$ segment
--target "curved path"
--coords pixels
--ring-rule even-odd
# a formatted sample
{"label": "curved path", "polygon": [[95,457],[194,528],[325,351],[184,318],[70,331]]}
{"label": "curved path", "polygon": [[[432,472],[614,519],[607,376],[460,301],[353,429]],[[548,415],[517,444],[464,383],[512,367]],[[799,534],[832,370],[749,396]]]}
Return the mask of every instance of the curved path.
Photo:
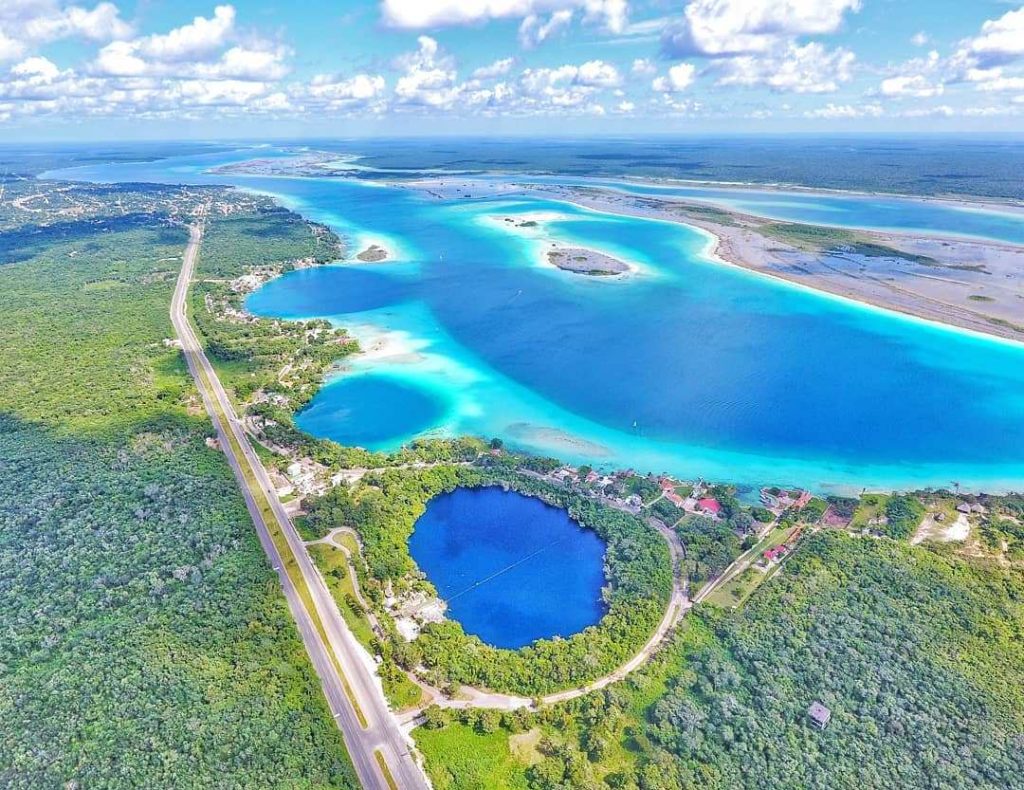
{"label": "curved path", "polygon": [[[688,595],[688,585],[683,569],[684,550],[675,531],[653,518],[647,522],[659,532],[666,541],[672,556],[673,570],[673,590],[663,618],[645,645],[629,660],[611,672],[585,685],[541,696],[535,699],[462,685],[459,698],[448,698],[442,691],[428,684],[413,673],[407,673],[410,679],[420,687],[430,699],[430,703],[443,708],[459,709],[474,708],[509,710],[563,702],[577,698],[621,680],[647,663],[664,640],[692,605]],[[422,708],[404,712],[399,720],[408,726],[418,723]]]}
{"label": "curved path", "polygon": [[[310,559],[302,541],[283,508],[267,473],[256,455],[230,401],[191,326],[186,313],[187,295],[203,234],[205,209],[190,230],[190,238],[172,300],[170,316],[191,374],[217,432],[220,444],[236,477],[264,549],[278,577],[300,635],[321,682],[332,715],[341,730],[350,757],[363,788],[383,790],[430,787],[411,750],[411,745],[388,706],[372,662],[345,624],[330,593]],[[283,535],[315,610],[310,613],[289,573],[269,530],[271,526]],[[269,525],[257,498],[264,499],[276,523]]]}

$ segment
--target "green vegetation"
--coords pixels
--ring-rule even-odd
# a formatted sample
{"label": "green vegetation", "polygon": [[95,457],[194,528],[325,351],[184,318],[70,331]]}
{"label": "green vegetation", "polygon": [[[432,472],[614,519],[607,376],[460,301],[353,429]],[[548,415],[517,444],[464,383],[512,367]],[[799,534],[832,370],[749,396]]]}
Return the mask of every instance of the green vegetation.
{"label": "green vegetation", "polygon": [[853,530],[876,529],[884,517],[889,495],[883,494],[864,494],[853,509],[852,520],[849,526]]}
{"label": "green vegetation", "polygon": [[[483,775],[492,787],[611,787],[668,789],[698,787],[1016,787],[1024,767],[1019,741],[1024,730],[1024,657],[1018,647],[1024,615],[1024,577],[1021,573],[887,540],[862,539],[826,531],[807,539],[785,568],[735,612],[702,605],[688,616],[676,638],[652,663],[625,682],[567,704],[529,714],[503,715],[500,731],[488,735],[486,763],[512,775],[504,784],[498,771]],[[484,747],[472,714],[448,713],[435,717],[444,734],[418,729],[416,738],[434,778],[440,762]],[[516,756],[501,737],[540,728],[543,761],[532,766]],[[810,725],[805,710],[817,699],[832,709],[832,722],[823,732]],[[479,784],[451,782],[447,787],[475,787]]]}
{"label": "green vegetation", "polygon": [[756,229],[761,234],[809,252],[839,252],[870,257],[895,258],[924,265],[939,265],[937,261],[929,256],[905,252],[891,247],[874,242],[859,232],[839,228],[791,223],[772,222],[761,225]]}
{"label": "green vegetation", "polygon": [[426,757],[428,773],[436,790],[491,790],[495,788],[508,788],[512,790],[525,790],[529,787],[524,772],[526,765],[513,755],[509,742],[515,735],[504,729],[484,734],[466,724],[454,723],[444,728],[422,728],[416,732],[417,745]]}
{"label": "green vegetation", "polygon": [[426,584],[413,581],[415,568],[406,546],[415,522],[431,497],[459,486],[502,485],[562,507],[582,525],[593,529],[607,542],[606,569],[609,583],[605,593],[608,612],[599,624],[564,640],[543,640],[517,651],[497,649],[465,634],[458,622],[448,621],[428,625],[414,643],[396,642],[391,649],[395,660],[406,669],[424,664],[432,680],[441,685],[456,682],[532,696],[576,685],[605,673],[627,660],[643,645],[663,615],[672,586],[670,555],[663,539],[634,516],[595,503],[580,495],[511,471],[470,467],[440,466],[418,471],[391,469],[371,477],[367,485],[354,491],[339,486],[311,504],[307,523],[313,532],[325,532],[338,525],[353,525],[359,532],[370,577],[364,591],[371,600],[381,601],[384,584]]}
{"label": "green vegetation", "polygon": [[906,540],[911,536],[920,524],[925,515],[925,509],[917,497],[909,495],[893,495],[888,501],[885,508],[886,522],[883,528],[884,534],[898,540]]}
{"label": "green vegetation", "polygon": [[[5,624],[0,654],[0,747],[1,783],[12,786],[356,786],[340,737],[224,457],[203,443],[211,434],[177,350],[161,342],[170,335],[168,304],[188,233],[167,221],[208,197],[246,202],[247,196],[163,188],[74,188],[62,193],[65,203],[87,199],[90,213],[83,220],[4,233],[6,266],[0,266],[0,285],[5,295],[5,319],[0,328],[0,484],[9,495],[0,507],[0,619]],[[126,202],[146,208],[147,222],[119,224],[113,220]]]}
{"label": "green vegetation", "polygon": [[693,582],[702,582],[717,577],[729,566],[740,552],[740,541],[733,529],[726,523],[703,516],[690,516],[675,529],[686,552],[685,566],[688,578]]}
{"label": "green vegetation", "polygon": [[324,544],[308,546],[309,554],[321,572],[344,619],[358,640],[369,649],[373,644],[375,637],[372,626],[364,609],[357,599],[345,554],[338,548]]}

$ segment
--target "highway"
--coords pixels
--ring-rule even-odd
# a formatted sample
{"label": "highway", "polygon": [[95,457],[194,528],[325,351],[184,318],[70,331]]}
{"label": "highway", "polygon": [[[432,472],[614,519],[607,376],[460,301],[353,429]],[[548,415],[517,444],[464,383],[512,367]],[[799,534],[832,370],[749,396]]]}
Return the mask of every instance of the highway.
{"label": "highway", "polygon": [[[313,665],[319,677],[332,714],[340,730],[362,786],[368,790],[396,788],[426,788],[430,787],[412,752],[412,747],[389,709],[370,659],[347,627],[283,507],[187,317],[187,296],[201,244],[206,213],[191,226],[189,242],[172,300],[170,316],[189,369],[215,427],[222,448],[239,483],[261,543],[280,580],[288,605]],[[272,538],[263,511],[247,481],[247,474],[254,478],[277,523],[269,526],[284,535],[316,611],[309,612]],[[346,682],[361,711],[356,711],[346,691]],[[379,764],[382,757],[391,776],[386,778]],[[323,635],[317,627],[317,618],[322,625]],[[341,675],[332,659],[332,655],[341,669]]]}

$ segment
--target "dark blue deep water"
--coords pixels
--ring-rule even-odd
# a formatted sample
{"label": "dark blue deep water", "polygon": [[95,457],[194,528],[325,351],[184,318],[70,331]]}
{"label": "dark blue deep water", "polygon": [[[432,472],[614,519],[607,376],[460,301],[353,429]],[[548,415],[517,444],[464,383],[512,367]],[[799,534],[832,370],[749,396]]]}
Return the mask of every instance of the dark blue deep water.
{"label": "dark blue deep water", "polygon": [[515,649],[546,637],[567,637],[597,623],[606,611],[600,594],[605,582],[603,567],[604,544],[596,533],[577,524],[566,512],[536,499],[496,488],[462,489],[434,498],[416,524],[409,544],[411,555],[448,605],[448,617],[458,621],[467,632],[496,647]]}

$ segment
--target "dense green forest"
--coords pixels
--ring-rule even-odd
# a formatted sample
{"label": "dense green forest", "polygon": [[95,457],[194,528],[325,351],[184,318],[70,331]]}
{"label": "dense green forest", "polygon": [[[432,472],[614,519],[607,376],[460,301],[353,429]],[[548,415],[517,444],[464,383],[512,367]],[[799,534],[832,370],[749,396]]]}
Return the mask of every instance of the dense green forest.
{"label": "dense green forest", "polygon": [[[162,342],[170,335],[169,302],[188,232],[165,219],[195,206],[195,198],[173,188],[85,188],[61,192],[61,205],[75,204],[79,220],[55,220],[45,214],[4,214],[5,244],[0,276],[5,308],[0,336],[0,485],[5,493],[0,510],[0,786],[10,787],[354,786],[353,773],[317,682],[224,458],[203,443],[213,430],[199,406],[177,350]],[[145,211],[147,222],[114,223],[126,203]]]}
{"label": "dense green forest", "polygon": [[[808,539],[786,567],[735,613],[701,605],[686,619],[674,642],[649,666],[622,684],[575,702],[533,714],[503,715],[495,725],[480,722],[480,715],[434,711],[418,741],[439,787],[521,786],[525,787],[604,786],[629,788],[922,787],[1024,787],[1024,650],[1024,580],[1020,571],[963,558],[944,548],[912,548],[897,542],[823,532]],[[830,707],[833,719],[824,731],[811,726],[805,711],[815,699]],[[471,765],[467,782],[446,767]],[[520,743],[532,734],[536,749],[523,754]]]}

